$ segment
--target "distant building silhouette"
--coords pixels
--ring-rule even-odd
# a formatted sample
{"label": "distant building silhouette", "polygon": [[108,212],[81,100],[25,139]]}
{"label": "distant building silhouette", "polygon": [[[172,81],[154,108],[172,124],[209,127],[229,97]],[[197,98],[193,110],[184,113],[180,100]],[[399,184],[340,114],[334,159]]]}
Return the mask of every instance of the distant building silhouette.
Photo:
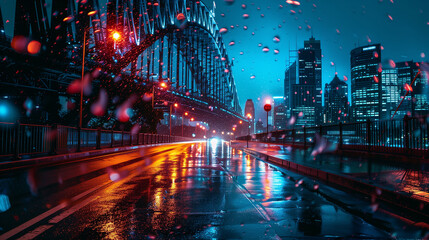
{"label": "distant building silhouette", "polygon": [[380,44],[370,45],[356,48],[351,51],[351,86],[353,117],[354,121],[366,121],[367,119],[378,120],[382,118],[382,93],[381,58],[381,48]]}
{"label": "distant building silhouette", "polygon": [[299,79],[299,84],[292,84],[292,91],[293,99],[292,114],[296,116],[303,115],[297,119],[296,125],[302,125],[313,126],[322,123],[322,74],[321,67],[322,69],[321,49],[320,40],[316,40],[313,36],[310,39],[304,42],[304,48],[300,49],[298,53],[299,59],[298,65]]}
{"label": "distant building silhouette", "polygon": [[332,123],[345,122],[348,120],[349,110],[348,91],[348,87],[346,83],[338,78],[337,73],[333,80],[329,84],[325,84],[324,99],[325,104],[324,105],[325,109],[324,118],[324,123]]}

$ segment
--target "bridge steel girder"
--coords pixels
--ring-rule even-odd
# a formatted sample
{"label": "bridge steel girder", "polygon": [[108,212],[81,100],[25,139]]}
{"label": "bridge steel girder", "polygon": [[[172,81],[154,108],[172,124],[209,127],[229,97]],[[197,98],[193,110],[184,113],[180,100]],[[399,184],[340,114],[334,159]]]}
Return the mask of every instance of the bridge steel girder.
{"label": "bridge steel girder", "polygon": [[[222,36],[212,14],[202,2],[197,0],[107,0],[107,6],[100,6],[100,0],[77,1],[73,0],[54,1],[52,8],[52,14],[47,12],[45,0],[17,0],[15,23],[16,35],[29,35],[33,39],[37,39],[43,44],[48,46],[53,58],[66,49],[72,49],[82,45],[83,28],[88,32],[89,40],[85,43],[89,49],[88,54],[101,63],[105,71],[115,74],[127,75],[146,83],[153,83],[152,75],[156,69],[159,77],[166,75],[169,82],[173,84],[171,90],[174,94],[186,97],[190,97],[238,118],[243,119],[238,99],[237,92],[231,69],[231,65]],[[114,30],[121,33],[122,39],[118,41],[113,40],[111,35]],[[97,64],[90,59],[87,65],[92,66]],[[48,14],[52,15],[51,22],[47,21]],[[96,11],[94,15],[88,16],[89,11]],[[166,66],[166,74],[163,73]]]}
{"label": "bridge steel girder", "polygon": [[[241,109],[239,105],[235,83],[231,70],[231,65],[218,27],[211,13],[201,1],[170,0],[162,0],[155,4],[149,0],[134,1],[133,7],[127,1],[119,1],[117,8],[128,9],[121,14],[111,6],[109,16],[115,16],[113,10],[116,14],[116,22],[111,18],[110,23],[115,22],[121,24],[116,28],[121,28],[127,43],[118,59],[108,68],[119,74],[132,63],[136,62],[145,51],[159,40],[162,46],[166,36],[169,45],[167,61],[162,60],[163,53],[162,48],[159,48],[159,64],[167,62],[167,78],[173,78],[170,74],[172,66],[171,55],[171,41],[175,44],[183,57],[186,67],[191,73],[185,73],[186,82],[185,87],[192,92],[190,94],[203,100],[209,99],[217,103],[222,107],[241,115]],[[223,73],[217,73],[210,66],[218,67]],[[110,1],[112,5],[117,4],[116,0]],[[149,63],[147,67],[153,67],[154,63]],[[160,70],[158,76],[161,76],[161,67],[157,67]],[[177,80],[175,87],[179,88]],[[186,19],[181,23],[180,18]],[[213,93],[209,94],[211,88]],[[211,54],[207,49],[212,50]],[[145,77],[148,82],[149,77]],[[215,83],[215,79],[220,82]],[[149,51],[153,51],[152,47]],[[211,62],[219,62],[214,64]],[[192,79],[188,79],[191,75]]]}

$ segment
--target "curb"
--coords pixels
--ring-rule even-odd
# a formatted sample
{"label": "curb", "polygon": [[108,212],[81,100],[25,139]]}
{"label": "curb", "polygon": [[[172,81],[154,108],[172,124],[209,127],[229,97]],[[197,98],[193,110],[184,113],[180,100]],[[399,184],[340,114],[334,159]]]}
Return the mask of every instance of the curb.
{"label": "curb", "polygon": [[0,173],[16,170],[23,168],[28,167],[35,165],[40,165],[52,163],[66,163],[70,161],[90,157],[94,157],[112,153],[134,150],[142,148],[173,144],[182,143],[191,143],[189,142],[174,142],[170,143],[151,144],[131,146],[118,147],[87,151],[83,152],[75,153],[70,153],[58,155],[42,157],[32,159],[11,161],[7,162],[0,162]]}
{"label": "curb", "polygon": [[370,197],[376,197],[384,202],[406,210],[410,212],[410,216],[419,216],[423,219],[429,219],[429,203],[414,196],[409,196],[375,186],[344,176],[301,165],[296,163],[271,156],[263,153],[248,149],[243,148],[243,151],[247,153],[267,161],[285,169],[294,172],[320,180],[326,183],[338,186],[361,193]]}

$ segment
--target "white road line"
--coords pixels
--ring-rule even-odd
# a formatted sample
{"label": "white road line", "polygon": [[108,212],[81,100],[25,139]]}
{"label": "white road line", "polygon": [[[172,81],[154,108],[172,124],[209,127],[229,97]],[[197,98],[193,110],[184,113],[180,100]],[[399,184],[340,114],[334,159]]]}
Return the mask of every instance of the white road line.
{"label": "white road line", "polygon": [[[63,203],[45,212],[22,224],[1,235],[0,236],[0,240],[5,240],[13,236],[26,229],[39,222],[62,209],[68,206],[64,203]],[[84,206],[95,200],[99,196],[93,196],[72,207],[68,210],[53,218],[49,222],[57,223],[78,210]],[[104,184],[97,186],[86,191],[76,196],[71,199],[72,201],[76,201],[85,196],[90,194],[99,189],[113,182],[109,181]],[[130,180],[142,173],[139,170],[137,173],[131,174],[125,178],[120,181],[120,185],[125,182]],[[33,238],[50,228],[51,227],[44,229],[40,227],[28,233],[33,233]],[[144,167],[142,170],[148,169],[148,168],[155,163],[151,163],[150,165]],[[155,155],[163,155],[159,153]],[[27,235],[26,233],[23,237]],[[74,209],[74,211],[71,210]]]}
{"label": "white road line", "polygon": [[40,233],[45,231],[54,226],[52,225],[43,225],[41,226],[40,226],[34,230],[30,232],[19,238],[17,239],[20,240],[24,240],[33,239],[40,234]]}
{"label": "white road line", "polygon": [[78,204],[68,209],[60,214],[49,220],[49,223],[55,224],[59,222],[77,211],[91,202],[99,198],[99,196],[92,196],[89,198],[84,200]]}
{"label": "white road line", "polygon": [[67,206],[65,203],[63,203],[47,211],[28,221],[1,235],[0,236],[0,240],[4,240],[9,238],[13,236],[31,226],[42,220],[47,217],[64,208]]}
{"label": "white road line", "polygon": [[[43,213],[24,223],[20,225],[1,235],[0,236],[0,240],[4,240],[9,238],[28,228],[46,218],[62,209],[66,207],[68,205],[65,203],[61,203],[55,207]],[[74,201],[78,200],[83,197],[97,190],[106,185],[111,183],[112,182],[107,182],[107,183],[97,186],[86,191],[72,198],[71,200]]]}

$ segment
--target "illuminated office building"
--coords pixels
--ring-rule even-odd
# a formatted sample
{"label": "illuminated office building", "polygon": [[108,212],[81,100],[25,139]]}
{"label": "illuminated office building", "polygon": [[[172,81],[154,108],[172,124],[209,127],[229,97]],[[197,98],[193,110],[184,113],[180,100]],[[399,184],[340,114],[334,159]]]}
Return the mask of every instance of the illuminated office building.
{"label": "illuminated office building", "polygon": [[378,120],[382,118],[382,94],[381,57],[381,48],[379,44],[378,44],[355,48],[351,52],[351,86],[353,117],[355,121],[366,121],[367,119]]}

